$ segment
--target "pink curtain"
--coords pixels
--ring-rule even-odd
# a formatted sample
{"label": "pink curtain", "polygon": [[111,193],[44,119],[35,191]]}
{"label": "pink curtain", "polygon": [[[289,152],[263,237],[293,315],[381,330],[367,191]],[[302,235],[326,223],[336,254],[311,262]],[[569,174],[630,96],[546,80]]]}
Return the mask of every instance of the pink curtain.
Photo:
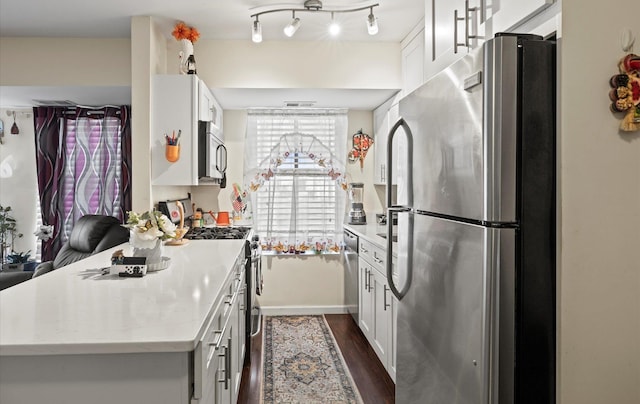
{"label": "pink curtain", "polygon": [[85,108],[34,107],[34,117],[38,181],[43,225],[54,225],[54,237],[42,244],[42,261],[52,260],[67,239],[76,221],[85,214],[100,214],[113,216],[124,222],[127,210],[131,210],[131,143],[130,106],[89,109]]}

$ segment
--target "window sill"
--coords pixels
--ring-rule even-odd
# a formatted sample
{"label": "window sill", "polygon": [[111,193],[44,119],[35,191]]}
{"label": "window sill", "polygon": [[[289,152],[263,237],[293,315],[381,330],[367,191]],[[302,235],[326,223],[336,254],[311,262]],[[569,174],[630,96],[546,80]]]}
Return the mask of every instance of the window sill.
{"label": "window sill", "polygon": [[340,251],[334,251],[318,252],[314,251],[298,252],[291,253],[287,252],[267,251],[262,250],[261,255],[263,256],[267,256],[290,257],[295,257],[304,256],[304,257],[313,256],[336,255],[340,255]]}

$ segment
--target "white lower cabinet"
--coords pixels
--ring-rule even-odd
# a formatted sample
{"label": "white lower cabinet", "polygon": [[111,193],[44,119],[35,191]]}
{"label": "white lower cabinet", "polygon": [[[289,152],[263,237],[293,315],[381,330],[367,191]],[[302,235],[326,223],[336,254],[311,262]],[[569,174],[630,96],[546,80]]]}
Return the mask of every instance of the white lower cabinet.
{"label": "white lower cabinet", "polygon": [[390,315],[390,298],[387,297],[388,292],[388,288],[385,276],[381,274],[378,270],[374,270],[372,278],[373,282],[374,306],[375,318],[371,336],[374,344],[374,349],[380,358],[384,358],[383,363],[386,363],[386,359],[388,355],[389,341]]}
{"label": "white lower cabinet", "polygon": [[397,300],[389,288],[386,275],[386,258],[384,249],[370,243],[360,237],[360,253],[359,260],[360,282],[359,315],[359,326],[392,379],[395,383],[396,367],[396,358]]}
{"label": "white lower cabinet", "polygon": [[194,391],[191,404],[228,404],[237,402],[245,354],[245,298],[246,288],[245,283],[244,258],[241,254],[237,260],[226,284],[205,332],[194,353]]}
{"label": "white lower cabinet", "polygon": [[374,304],[373,300],[374,296],[371,290],[370,284],[372,275],[372,271],[371,267],[363,258],[359,258],[359,271],[360,275],[359,290],[359,325],[364,334],[365,334],[368,338],[372,331],[374,322]]}

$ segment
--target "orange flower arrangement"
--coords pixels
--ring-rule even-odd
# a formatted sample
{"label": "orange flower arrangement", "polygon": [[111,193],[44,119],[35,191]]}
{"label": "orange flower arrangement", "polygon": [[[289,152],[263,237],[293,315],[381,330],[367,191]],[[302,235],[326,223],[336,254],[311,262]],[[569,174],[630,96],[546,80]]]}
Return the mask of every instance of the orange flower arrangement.
{"label": "orange flower arrangement", "polygon": [[172,35],[179,41],[183,39],[186,39],[194,43],[199,39],[200,35],[199,31],[196,28],[187,26],[184,22],[178,22],[175,26]]}

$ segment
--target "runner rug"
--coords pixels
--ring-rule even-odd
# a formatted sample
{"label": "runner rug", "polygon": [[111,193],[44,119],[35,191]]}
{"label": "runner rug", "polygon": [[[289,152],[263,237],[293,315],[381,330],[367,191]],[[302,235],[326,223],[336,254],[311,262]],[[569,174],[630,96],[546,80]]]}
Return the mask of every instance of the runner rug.
{"label": "runner rug", "polygon": [[328,325],[323,316],[266,316],[264,320],[263,371],[262,402],[266,404],[295,403],[348,403],[361,404],[362,400]]}

